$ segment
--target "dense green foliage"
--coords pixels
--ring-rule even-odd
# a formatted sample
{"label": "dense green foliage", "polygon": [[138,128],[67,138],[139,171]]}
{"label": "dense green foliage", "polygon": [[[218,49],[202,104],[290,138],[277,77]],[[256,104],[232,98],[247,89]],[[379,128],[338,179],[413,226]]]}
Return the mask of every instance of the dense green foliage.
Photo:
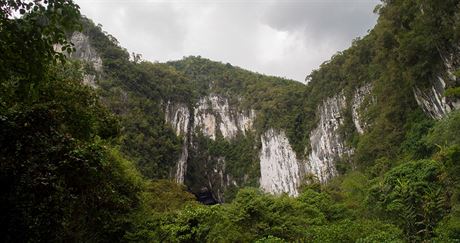
{"label": "dense green foliage", "polygon": [[[21,242],[34,241],[51,242],[74,241],[117,241],[122,238],[129,225],[125,218],[140,206],[143,182],[135,169],[112,146],[120,128],[116,119],[101,103],[99,98],[92,89],[81,84],[82,75],[78,63],[66,62],[59,53],[55,53],[52,44],[58,42],[66,45],[64,33],[72,29],[78,21],[79,10],[69,1],[48,1],[46,6],[40,1],[36,1],[26,6],[22,6],[20,1],[11,1],[5,5],[2,1],[1,32],[0,41],[2,50],[8,50],[1,55],[2,71],[0,93],[0,181],[3,187],[0,194],[1,202],[1,240],[5,242]],[[18,10],[22,13],[28,12],[20,19],[13,19],[8,16],[8,11]],[[36,28],[37,18],[48,22],[43,28]],[[13,49],[16,57],[11,57]]]}
{"label": "dense green foliage", "polygon": [[[246,136],[240,135],[230,141],[218,136],[217,140],[212,140],[200,134],[200,135],[194,138],[194,146],[200,148],[200,150],[191,151],[188,163],[188,167],[186,183],[193,192],[199,192],[203,185],[207,186],[208,184],[219,185],[222,180],[230,179],[228,188],[210,188],[216,191],[220,189],[220,193],[216,195],[219,201],[230,201],[235,195],[238,190],[241,186],[258,186],[258,181],[260,171],[257,151],[255,144],[256,139],[252,133],[247,133]],[[225,170],[226,173],[233,176],[230,178],[221,178],[221,175],[217,173],[209,173],[211,167],[221,171]],[[225,157],[225,169],[222,161]]]}
{"label": "dense green foliage", "polygon": [[[388,242],[419,241],[433,239],[444,242],[458,239],[460,228],[458,208],[459,198],[459,168],[460,148],[457,142],[443,144],[444,149],[437,149],[431,159],[406,161],[369,181],[369,177],[376,177],[372,171],[364,173],[357,172],[349,173],[332,181],[328,185],[311,184],[304,187],[301,194],[296,198],[285,196],[274,196],[265,194],[256,189],[241,189],[232,203],[213,206],[189,206],[180,211],[156,216],[156,223],[143,233],[136,236],[146,240],[180,242],[198,241],[203,242],[225,242],[244,241],[281,242],[299,239],[314,242]],[[433,146],[440,141],[435,138],[439,131],[445,131],[457,138],[459,130],[455,129],[460,112],[454,112],[447,119],[437,123],[422,139],[427,147]]]}
{"label": "dense green foliage", "polygon": [[[435,238],[439,240],[458,239],[458,183],[457,179],[458,165],[458,112],[454,112],[445,120],[435,122],[422,113],[413,96],[414,85],[420,88],[428,87],[431,81],[440,77],[447,81],[447,98],[455,98],[457,81],[448,76],[445,62],[457,63],[455,55],[452,60],[445,59],[449,54],[457,55],[458,31],[458,1],[446,1],[442,3],[431,1],[384,1],[376,10],[380,15],[378,23],[368,36],[354,41],[351,48],[336,55],[307,77],[309,84],[299,91],[297,84],[285,84],[283,80],[264,82],[271,77],[258,76],[227,64],[216,63],[197,57],[192,57],[169,63],[195,81],[201,95],[217,93],[232,97],[241,97],[240,106],[254,107],[259,111],[256,123],[256,134],[270,126],[285,129],[294,148],[299,155],[303,155],[309,133],[317,123],[317,107],[327,98],[344,92],[348,106],[343,115],[347,117],[341,131],[348,144],[356,148],[354,155],[339,163],[339,170],[343,175],[316,191],[320,198],[329,198],[325,203],[310,202],[314,209],[324,212],[326,222],[310,225],[304,224],[298,232],[293,224],[282,234],[277,233],[276,227],[292,221],[299,223],[311,217],[300,212],[292,215],[278,208],[272,212],[269,206],[260,206],[265,210],[244,212],[245,216],[254,212],[258,220],[252,221],[250,217],[241,223],[232,219],[236,212],[231,211],[232,206],[241,209],[259,200],[255,196],[241,205],[240,194],[231,204],[209,208],[189,209],[174,217],[182,219],[172,223],[182,230],[159,234],[171,241],[211,241],[217,238],[221,241],[290,240],[300,238],[313,241],[421,241]],[[350,119],[352,94],[363,85],[371,85],[371,95],[366,99],[360,112],[364,123],[369,124],[364,135],[358,135]],[[231,154],[231,149],[218,141],[203,145],[209,153],[199,160],[204,161],[219,147],[220,154]],[[226,230],[237,228],[227,235],[211,222],[219,222],[226,225]],[[254,232],[241,230],[259,224],[263,230]],[[282,222],[272,222],[271,213],[283,218]],[[265,198],[261,200],[270,206],[270,199]],[[294,215],[304,215],[301,220]],[[223,223],[228,216],[230,223]],[[317,198],[309,193],[308,198]],[[288,207],[289,203],[284,201],[284,206]],[[281,197],[275,200],[285,200]]]}
{"label": "dense green foliage", "polygon": [[[432,80],[442,77],[447,83],[448,88],[458,85],[456,80],[448,77],[444,62],[448,62],[447,56],[456,53],[456,48],[459,38],[457,29],[460,24],[455,13],[458,13],[458,1],[446,1],[441,4],[435,1],[385,1],[376,9],[380,16],[377,24],[367,37],[354,41],[350,49],[338,54],[310,75],[311,83],[309,93],[317,97],[314,103],[342,90],[350,97],[351,91],[364,84],[373,84],[372,98],[366,107],[364,120],[371,125],[366,133],[355,142],[357,148],[354,161],[360,165],[367,166],[380,157],[395,159],[400,155],[400,146],[407,136],[407,132],[419,123],[426,123],[418,114],[418,108],[412,95],[412,88],[416,86],[421,87],[428,86]],[[353,129],[344,129],[349,132],[346,136],[353,137]]]}
{"label": "dense green foliage", "polygon": [[[240,68],[199,57],[188,57],[181,60],[164,64],[145,62],[131,61],[128,52],[119,46],[115,38],[102,31],[101,26],[96,26],[89,20],[83,19],[83,33],[89,37],[90,41],[103,60],[103,73],[96,73],[98,79],[99,91],[104,103],[116,114],[120,117],[122,128],[122,141],[120,149],[127,156],[134,161],[141,173],[149,178],[170,178],[174,174],[175,164],[179,156],[184,137],[176,137],[172,129],[164,121],[165,103],[185,104],[192,113],[199,99],[205,95],[216,94],[228,98],[232,109],[240,110],[255,109],[258,115],[255,124],[255,131],[247,136],[239,136],[231,141],[227,141],[218,135],[218,139],[215,141],[199,136],[192,138],[195,149],[189,152],[187,183],[195,194],[203,187],[220,179],[213,175],[203,176],[209,168],[216,168],[219,158],[225,158],[227,166],[226,170],[240,186],[257,186],[259,175],[257,154],[260,149],[259,138],[262,132],[271,127],[285,130],[297,152],[302,156],[304,152],[303,136],[304,132],[299,130],[302,118],[302,103],[304,99],[304,86],[297,82],[276,77],[271,77],[245,70]],[[213,188],[214,193],[218,190],[228,191],[224,197],[232,199],[238,189],[231,186],[227,188]],[[94,73],[89,64],[86,73]],[[244,178],[246,174],[250,178]]]}
{"label": "dense green foliage", "polygon": [[[379,242],[460,241],[460,111],[454,111],[439,122],[428,118],[414,102],[413,87],[428,87],[431,81],[441,76],[447,83],[446,100],[458,98],[458,81],[446,67],[445,61],[458,66],[459,20],[459,2],[455,0],[438,1],[384,0],[376,10],[380,16],[377,26],[364,38],[355,40],[349,49],[336,55],[307,77],[308,85],[255,73],[200,57],[190,57],[164,64],[133,60],[114,38],[87,19],[80,19],[78,8],[72,1],[41,1],[2,1],[0,6],[0,181],[2,188],[0,195],[0,240],[7,242],[41,241],[50,242],[134,242],[277,242],[294,241],[319,242]],[[336,164],[341,175],[325,184],[318,184],[315,178],[306,178],[298,197],[268,195],[257,189],[259,173],[258,163],[259,137],[267,128],[283,129],[300,158],[306,154],[309,134],[318,121],[317,107],[326,99],[341,93],[347,98],[341,135],[356,152]],[[199,98],[210,94],[218,94],[229,98],[229,102],[240,110],[251,108],[258,112],[254,130],[227,141],[219,133],[214,141],[199,134],[194,137],[192,145],[201,149],[190,151],[186,181],[189,188],[164,179],[171,178],[185,137],[177,136],[164,119],[164,103],[169,101],[185,104],[192,110]],[[80,28],[79,23],[103,60],[103,72],[96,71],[90,63],[66,60],[63,54],[54,50],[53,44],[61,44],[64,50],[73,50],[65,35]],[[219,160],[224,157],[226,162],[226,171],[238,185],[231,183],[220,199],[229,203],[210,206],[200,205],[187,190],[198,192],[201,186],[223,179],[210,171],[219,169]],[[360,112],[367,126],[364,134],[358,135],[352,123],[350,106],[353,92],[364,85],[372,85],[372,90]],[[82,85],[83,72],[96,75],[98,89]],[[18,11],[21,18],[12,18],[13,11]]]}
{"label": "dense green foliage", "polygon": [[383,177],[381,182],[372,187],[370,193],[370,202],[375,206],[374,210],[382,212],[382,217],[387,217],[391,219],[404,229],[409,239],[412,238],[415,240],[422,238],[426,239],[430,238],[434,227],[439,221],[447,213],[449,196],[446,187],[446,178],[444,169],[441,163],[431,160],[421,160],[408,162],[392,169]]}
{"label": "dense green foliage", "polygon": [[259,116],[255,122],[256,126],[255,131],[261,132],[269,128],[275,128],[284,129],[299,153],[303,155],[303,150],[302,145],[294,142],[298,133],[297,123],[290,122],[300,119],[302,112],[302,105],[305,95],[304,86],[297,82],[281,78],[268,76],[252,72],[227,64],[211,61],[204,58],[191,56],[182,60],[168,63],[186,75],[189,76],[193,83],[195,88],[200,96],[211,94],[219,94],[230,99],[229,103],[234,105],[241,110],[250,108],[258,111]]}
{"label": "dense green foliage", "polygon": [[270,240],[281,242],[298,240],[318,242],[347,242],[360,241],[364,242],[379,241],[388,241],[401,239],[401,231],[394,226],[375,220],[359,220],[351,216],[351,212],[341,205],[334,203],[329,194],[308,189],[303,192],[298,198],[291,198],[287,196],[275,196],[264,194],[256,189],[248,188],[239,191],[234,201],[230,204],[211,206],[188,206],[180,211],[168,214],[161,215],[156,226],[151,228],[149,234],[140,235],[135,240],[179,242],[253,242],[259,240],[263,242]]}
{"label": "dense green foliage", "polygon": [[105,105],[119,117],[123,128],[121,145],[120,150],[127,156],[134,161],[141,173],[149,178],[163,179],[170,178],[179,155],[181,143],[181,139],[177,137],[169,125],[165,124],[162,100],[181,101],[185,98],[193,96],[188,79],[167,65],[147,62],[136,63],[129,60],[129,54],[119,46],[115,38],[103,32],[100,26],[95,26],[89,19],[82,19],[83,25],[83,32],[89,37],[92,44],[101,56],[103,63],[103,73],[97,73],[100,94]]}

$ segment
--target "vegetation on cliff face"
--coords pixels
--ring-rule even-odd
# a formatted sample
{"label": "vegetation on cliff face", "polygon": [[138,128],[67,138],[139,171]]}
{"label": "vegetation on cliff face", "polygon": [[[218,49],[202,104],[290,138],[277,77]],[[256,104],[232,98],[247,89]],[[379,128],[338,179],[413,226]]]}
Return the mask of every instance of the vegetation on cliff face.
{"label": "vegetation on cliff face", "polygon": [[[102,32],[101,27],[80,19],[78,7],[68,0],[31,1],[5,1],[0,3],[0,148],[1,215],[0,239],[7,242],[40,241],[65,241],[116,242],[120,241],[171,242],[278,242],[299,240],[315,242],[460,241],[460,112],[456,110],[438,122],[428,118],[414,102],[413,87],[429,86],[429,81],[441,76],[447,81],[449,98],[455,98],[458,80],[446,78],[445,57],[452,53],[454,68],[457,63],[459,36],[459,0],[442,1],[386,0],[376,9],[380,16],[378,24],[366,37],[354,41],[351,48],[338,54],[308,76],[309,84],[305,86],[288,80],[266,76],[198,57],[191,57],[165,64],[131,61],[127,52],[119,46],[115,38]],[[239,177],[252,172],[248,185],[257,186],[257,168],[254,162],[258,133],[269,127],[281,128],[285,130],[294,149],[301,157],[304,153],[309,134],[318,120],[317,107],[326,98],[342,92],[350,100],[355,90],[365,84],[372,84],[371,98],[362,113],[368,126],[364,134],[358,135],[350,122],[345,122],[341,131],[356,153],[340,164],[342,174],[325,184],[317,184],[314,178],[301,187],[298,198],[268,195],[255,188],[231,188],[227,196],[235,199],[230,203],[210,206],[200,205],[184,187],[164,179],[170,178],[180,151],[181,139],[164,120],[163,101],[180,102],[192,107],[201,96],[213,93],[242,99],[231,101],[242,109],[250,107],[259,111],[254,133],[228,141],[218,137],[215,142],[203,137],[197,141],[207,152],[193,157],[192,166],[197,174],[201,172],[200,162],[223,154],[227,155],[228,170]],[[52,48],[57,43],[72,51],[65,34],[80,29],[89,37],[103,60],[103,72],[99,74],[97,91],[82,84],[83,72],[95,72],[90,65],[66,59]],[[13,11],[20,12],[21,18],[13,18]]]}
{"label": "vegetation on cliff face", "polygon": [[[103,62],[103,72],[98,75],[99,92],[104,104],[119,117],[122,125],[120,150],[133,161],[144,176],[155,179],[172,178],[183,145],[184,137],[177,137],[172,129],[164,120],[164,110],[167,102],[183,104],[189,108],[191,115],[200,98],[213,94],[228,98],[231,109],[242,110],[254,109],[258,112],[251,137],[239,136],[231,141],[227,141],[221,137],[214,141],[203,136],[196,135],[192,140],[197,151],[190,151],[188,162],[189,168],[186,183],[194,193],[199,192],[201,188],[218,179],[204,176],[205,171],[215,167],[219,158],[225,158],[227,170],[237,182],[239,186],[258,186],[259,172],[258,167],[259,137],[268,128],[284,129],[300,155],[305,153],[305,145],[301,143],[304,132],[299,130],[302,116],[305,86],[297,82],[276,77],[271,77],[245,70],[240,68],[199,57],[187,57],[182,60],[162,64],[143,61],[131,61],[128,52],[119,46],[115,38],[102,31],[101,26],[97,26],[87,19],[83,19],[83,33],[88,36],[92,45],[97,51]],[[238,189],[230,186],[226,188],[217,188],[228,192],[225,198],[232,199]]]}
{"label": "vegetation on cliff face", "polygon": [[163,179],[170,178],[181,149],[181,139],[177,137],[169,125],[165,124],[162,101],[168,100],[180,102],[189,97],[194,97],[193,90],[189,87],[190,83],[186,77],[167,65],[147,62],[138,63],[130,61],[128,52],[119,46],[115,38],[103,32],[100,26],[95,26],[89,19],[82,19],[83,27],[83,33],[89,37],[91,43],[101,57],[104,71],[99,74],[98,83],[99,87],[98,91],[103,103],[115,114],[119,117],[123,128],[120,146],[120,150],[134,162],[142,174],[149,178]]}

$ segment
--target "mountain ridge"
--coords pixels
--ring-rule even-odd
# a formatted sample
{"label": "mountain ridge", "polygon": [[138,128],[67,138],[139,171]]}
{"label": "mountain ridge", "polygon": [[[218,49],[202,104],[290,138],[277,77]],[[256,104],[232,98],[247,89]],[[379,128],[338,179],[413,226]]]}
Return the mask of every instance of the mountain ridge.
{"label": "mountain ridge", "polygon": [[[380,38],[375,33],[382,24],[378,24],[370,34],[362,39],[355,40],[351,48],[337,54],[329,61],[322,64],[321,68],[306,77],[310,81],[306,86],[295,81],[259,74],[226,64],[199,57],[190,56],[178,61],[171,61],[164,64],[150,64],[146,62],[133,65],[156,66],[166,65],[172,67],[171,72],[177,72],[184,76],[182,86],[172,79],[168,87],[164,86],[163,90],[176,88],[183,91],[168,92],[170,96],[164,95],[164,91],[156,91],[161,98],[157,101],[160,106],[159,111],[164,113],[165,121],[171,125],[182,141],[180,152],[175,152],[179,162],[169,171],[170,179],[174,174],[177,182],[185,182],[187,177],[192,177],[186,184],[196,193],[203,187],[207,187],[222,200],[224,187],[238,184],[234,179],[235,175],[223,173],[225,153],[209,155],[205,159],[198,151],[192,152],[203,161],[192,162],[197,168],[190,167],[194,172],[187,173],[187,165],[189,150],[198,148],[200,142],[204,147],[201,151],[207,151],[214,146],[227,146],[223,140],[231,141],[236,134],[251,130],[256,138],[252,145],[254,151],[246,153],[245,160],[252,161],[251,171],[275,166],[283,161],[283,156],[268,167],[262,162],[258,164],[262,144],[269,144],[263,138],[268,136],[264,132],[274,128],[279,131],[276,141],[290,140],[288,147],[284,145],[272,151],[287,149],[285,154],[295,153],[295,158],[288,167],[301,166],[296,172],[286,172],[288,177],[282,176],[279,180],[280,185],[272,184],[262,179],[264,172],[259,177],[260,182],[268,192],[272,188],[292,188],[272,191],[279,193],[286,192],[295,196],[303,178],[311,174],[323,183],[342,172],[343,168],[357,168],[356,162],[350,163],[356,151],[358,158],[363,155],[362,150],[367,150],[355,142],[357,138],[363,136],[362,140],[366,141],[367,130],[382,130],[372,128],[373,119],[372,108],[381,109],[382,105],[377,102],[379,95],[373,95],[373,89],[382,90],[380,86],[381,82],[369,75],[363,76],[372,61],[373,39]],[[412,88],[414,92],[398,93],[414,108],[418,106],[427,114],[435,118],[440,118],[453,108],[441,98],[444,86],[434,82],[432,92],[418,87]],[[257,173],[252,172],[251,184],[244,184],[248,179],[248,174],[240,171],[237,177],[242,185],[257,186]],[[114,47],[124,52],[125,63],[130,63],[126,50],[120,49],[116,41],[111,41]],[[340,77],[341,72],[333,69],[344,68],[351,76]],[[193,138],[199,133],[212,140],[196,142],[200,136]],[[203,170],[201,162],[205,164],[218,173]],[[343,80],[329,89],[323,86],[335,84],[330,80]],[[208,177],[208,181],[198,180],[201,176]],[[232,117],[243,111],[238,119]],[[250,124],[239,127],[238,123],[246,123]],[[328,77],[329,73],[337,76],[334,78]],[[356,72],[347,71],[349,68],[357,70]],[[91,28],[101,30],[93,24]],[[242,115],[249,112],[249,118]],[[349,160],[348,164],[341,160]],[[288,187],[280,186],[288,183]],[[326,77],[326,82],[320,81]],[[268,156],[266,162],[271,160]]]}
{"label": "mountain ridge", "polygon": [[[0,84],[0,180],[6,190],[1,190],[1,237],[4,241],[149,242],[273,242],[296,241],[319,242],[450,242],[460,240],[460,113],[457,109],[460,97],[460,33],[460,2],[456,0],[436,1],[384,0],[376,10],[380,17],[376,26],[367,36],[355,40],[349,49],[338,53],[307,76],[308,86],[276,77],[270,77],[199,57],[190,57],[170,63],[151,63],[130,55],[114,38],[86,18],[79,19],[78,7],[69,0],[48,2],[34,1],[26,4],[20,1],[0,3],[0,27],[5,35],[0,35],[1,63]],[[45,25],[36,18],[60,20]],[[17,10],[23,17],[19,19],[8,17]],[[68,52],[72,58],[66,58],[60,50]],[[74,43],[75,51],[66,38]]]}

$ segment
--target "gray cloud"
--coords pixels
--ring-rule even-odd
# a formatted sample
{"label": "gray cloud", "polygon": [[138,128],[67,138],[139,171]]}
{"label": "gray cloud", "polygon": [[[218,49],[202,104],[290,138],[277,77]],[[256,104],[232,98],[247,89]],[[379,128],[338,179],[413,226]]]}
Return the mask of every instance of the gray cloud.
{"label": "gray cloud", "polygon": [[364,35],[375,23],[376,17],[372,11],[378,0],[319,0],[250,0],[246,1],[238,0],[169,0],[76,0],[83,14],[102,24],[105,30],[113,35],[131,52],[141,53],[145,59],[153,61],[165,61],[177,59],[190,55],[200,55],[217,61],[228,62],[253,71],[290,78],[301,81],[314,69],[336,52],[349,46],[353,38]]}
{"label": "gray cloud", "polygon": [[183,49],[183,41],[186,35],[188,26],[180,16],[180,12],[172,5],[166,2],[130,1],[83,1],[76,1],[80,5],[82,13],[93,19],[97,23],[101,23],[105,30],[117,38],[124,47],[131,51],[142,54],[148,58],[157,57],[154,59],[168,59],[172,58]]}
{"label": "gray cloud", "polygon": [[264,21],[273,28],[286,31],[299,31],[305,33],[305,39],[310,41],[322,43],[325,40],[329,42],[333,41],[342,46],[349,43],[353,38],[364,35],[367,30],[371,28],[375,22],[376,16],[372,13],[373,9],[379,2],[378,0],[325,0],[321,1],[315,0],[307,0],[299,2],[279,1],[274,2],[264,16]]}

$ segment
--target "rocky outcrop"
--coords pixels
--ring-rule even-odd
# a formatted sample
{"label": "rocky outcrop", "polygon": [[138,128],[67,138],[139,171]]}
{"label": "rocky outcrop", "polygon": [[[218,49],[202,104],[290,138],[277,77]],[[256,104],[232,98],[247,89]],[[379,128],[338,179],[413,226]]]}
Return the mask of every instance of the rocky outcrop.
{"label": "rocky outcrop", "polygon": [[212,94],[199,100],[194,112],[194,129],[202,131],[204,135],[214,140],[215,140],[218,132],[225,138],[230,139],[235,137],[239,132],[243,134],[252,128],[252,125],[255,118],[255,112],[252,110],[242,112],[237,110],[235,107],[231,107],[227,98],[214,94]]}
{"label": "rocky outcrop", "polygon": [[[74,32],[71,37],[70,41],[75,49],[75,51],[71,53],[70,57],[74,59],[80,60],[91,64],[92,71],[83,73],[83,83],[92,87],[97,87],[96,83],[97,77],[97,73],[102,73],[102,60],[96,50],[92,46],[90,42],[89,37],[84,34],[80,32]],[[54,48],[57,51],[61,51],[61,45],[55,45]]]}
{"label": "rocky outcrop", "polygon": [[310,139],[311,149],[306,166],[306,172],[315,175],[321,182],[325,182],[337,174],[334,162],[339,159],[345,154],[351,153],[351,149],[346,147],[338,131],[343,122],[343,111],[346,107],[346,98],[342,94],[336,95],[338,96],[326,99],[318,109],[318,113],[320,117],[318,125],[310,134]]}
{"label": "rocky outcrop", "polygon": [[187,137],[186,139],[184,139],[180,156],[178,161],[176,165],[176,170],[174,178],[177,183],[182,184],[184,183],[187,167],[187,162],[189,154],[188,151],[188,144],[189,142]]}
{"label": "rocky outcrop", "polygon": [[318,108],[318,113],[320,117],[318,125],[310,134],[310,143],[311,149],[308,157],[304,160],[297,158],[296,154],[293,150],[284,132],[270,129],[261,136],[261,142],[262,146],[259,157],[260,161],[260,186],[263,190],[274,194],[287,193],[292,196],[296,196],[303,177],[308,174],[314,175],[321,182],[325,182],[337,174],[335,167],[335,161],[340,158],[345,154],[352,153],[351,149],[346,147],[338,131],[343,122],[342,112],[346,107],[346,98],[342,95],[338,95],[324,101]]}
{"label": "rocky outcrop", "polygon": [[165,114],[165,121],[171,125],[177,135],[179,136],[187,134],[189,126],[190,118],[190,111],[186,104],[180,103],[173,103],[169,101],[169,102],[166,103]]}
{"label": "rocky outcrop", "polygon": [[[260,186],[264,191],[275,194],[286,193],[293,196],[297,195],[303,177],[309,174],[313,175],[322,183],[337,175],[335,165],[336,161],[353,152],[352,148],[346,146],[339,130],[344,122],[344,110],[351,105],[353,123],[359,133],[363,133],[366,127],[360,114],[361,108],[366,98],[371,92],[371,85],[365,85],[355,91],[348,104],[345,96],[341,93],[322,102],[318,109],[319,122],[314,130],[310,134],[310,144],[307,156],[303,159],[299,158],[293,150],[284,131],[280,130],[269,129],[260,135],[261,149],[259,154],[260,172]],[[216,139],[219,133],[226,139],[232,139],[239,133],[244,134],[251,129],[255,118],[255,112],[251,110],[242,112],[235,108],[230,106],[228,101],[225,97],[217,95],[210,95],[199,100],[195,107],[190,110],[185,104],[177,104],[167,103],[165,111],[166,121],[171,124],[177,135],[184,137],[184,143],[181,155],[177,165],[175,177],[177,182],[183,183],[186,172],[189,144],[189,139],[195,134],[200,132],[211,139]],[[206,185],[216,193],[216,197],[221,201],[223,197],[223,190],[235,181],[225,171],[225,157],[218,159],[215,167],[212,172],[218,180],[219,185]]]}
{"label": "rocky outcrop", "polygon": [[180,156],[178,161],[176,164],[176,171],[174,175],[174,178],[177,183],[184,184],[185,176],[187,168],[187,162],[189,154],[188,151],[190,137],[189,136],[190,113],[189,109],[186,104],[180,103],[175,103],[167,102],[165,110],[165,118],[166,122],[170,124],[175,132],[177,136],[183,136],[183,142]]}
{"label": "rocky outcrop", "polygon": [[458,102],[450,101],[449,103],[444,95],[446,84],[444,80],[440,77],[437,79],[432,81],[431,87],[426,88],[414,87],[413,89],[414,95],[418,105],[423,109],[425,113],[432,117],[434,119],[441,119],[452,110],[460,108]]}
{"label": "rocky outcrop", "polygon": [[[356,90],[352,97],[348,101],[343,92],[325,100],[318,106],[317,111],[319,121],[316,128],[312,130],[309,137],[310,145],[305,158],[299,158],[292,148],[284,131],[273,129],[268,129],[260,135],[261,147],[259,154],[260,176],[259,180],[260,188],[267,192],[275,194],[287,193],[292,196],[298,195],[298,188],[306,175],[314,175],[322,184],[337,175],[335,162],[353,153],[353,149],[346,146],[339,129],[345,122],[345,110],[350,107],[352,119],[358,133],[362,134],[367,127],[360,113],[365,109],[364,105],[367,101],[372,89],[371,85],[365,85]],[[255,112],[251,110],[241,111],[230,105],[228,99],[222,96],[213,94],[200,99],[193,108],[189,108],[184,104],[175,104],[168,102],[165,109],[166,122],[170,124],[178,136],[182,136],[184,140],[182,152],[178,162],[175,177],[177,182],[183,183],[187,168],[188,150],[192,149],[190,141],[196,134],[201,133],[214,141],[220,133],[224,139],[233,139],[238,133],[244,134],[251,130],[255,119]],[[231,175],[225,171],[226,164],[225,157],[215,158],[215,166],[206,170],[206,176],[213,179],[205,186],[214,192],[217,199],[223,201],[225,188],[229,186],[237,186]],[[208,158],[209,161],[214,159]]]}
{"label": "rocky outcrop", "polygon": [[368,124],[366,124],[364,120],[363,122],[362,110],[361,110],[364,103],[366,99],[370,94],[372,89],[372,85],[370,84],[365,84],[365,85],[357,89],[354,94],[352,100],[352,119],[355,126],[356,130],[359,134],[363,134]]}
{"label": "rocky outcrop", "polygon": [[284,132],[282,131],[275,131],[274,129],[270,129],[261,136],[262,147],[259,155],[260,163],[260,171],[261,175],[260,180],[260,186],[264,191],[275,194],[286,193],[292,196],[296,196],[298,193],[298,189],[301,179],[301,172],[299,162]]}
{"label": "rocky outcrop", "polygon": [[323,183],[337,175],[335,164],[338,160],[353,153],[353,149],[345,145],[344,138],[342,138],[339,130],[344,122],[344,112],[348,105],[351,105],[353,122],[358,132],[363,133],[367,125],[362,120],[360,113],[361,107],[371,92],[372,85],[366,85],[356,90],[351,100],[351,104],[347,104],[347,99],[342,93],[333,97],[326,99],[318,108],[317,113],[319,117],[319,121],[316,127],[310,134],[310,149],[308,155],[305,159],[298,158],[292,148],[284,132],[270,129],[264,133],[261,137],[262,148],[260,152],[260,169],[261,173],[260,186],[263,190],[274,194],[287,193],[294,196],[298,194],[298,188],[305,176],[312,175],[316,177],[319,181]]}
{"label": "rocky outcrop", "polygon": [[413,88],[414,96],[418,105],[422,108],[425,113],[435,119],[440,119],[453,110],[460,109],[460,101],[457,99],[449,99],[444,96],[444,92],[449,85],[456,85],[456,77],[453,72],[460,66],[460,62],[458,52],[458,46],[456,49],[457,54],[451,53],[447,55],[442,53],[450,53],[448,52],[439,52],[444,64],[444,70],[438,74],[438,76],[430,81],[430,85],[427,87],[421,87],[417,86]]}
{"label": "rocky outcrop", "polygon": [[[208,138],[215,140],[220,133],[224,139],[232,139],[239,133],[244,134],[251,129],[256,115],[254,110],[239,111],[236,107],[231,107],[227,98],[223,96],[214,94],[201,98],[195,106],[191,108],[182,103],[167,102],[165,106],[165,121],[171,125],[177,135],[183,137],[183,143],[180,157],[176,165],[176,172],[173,176],[178,183],[183,183],[187,169],[187,162],[189,155],[189,151],[193,136],[200,132]],[[234,183],[230,175],[224,175],[225,163],[224,157],[218,160],[218,168],[215,169],[217,174],[219,174],[222,182],[220,187],[225,187],[225,184]],[[223,192],[216,192],[219,199],[223,198]]]}
{"label": "rocky outcrop", "polygon": [[88,62],[92,64],[94,69],[98,72],[102,71],[102,60],[94,48],[92,47],[88,36],[80,32],[74,32],[70,40],[71,42],[74,46],[75,50],[71,55],[71,57],[76,59],[81,60]]}

